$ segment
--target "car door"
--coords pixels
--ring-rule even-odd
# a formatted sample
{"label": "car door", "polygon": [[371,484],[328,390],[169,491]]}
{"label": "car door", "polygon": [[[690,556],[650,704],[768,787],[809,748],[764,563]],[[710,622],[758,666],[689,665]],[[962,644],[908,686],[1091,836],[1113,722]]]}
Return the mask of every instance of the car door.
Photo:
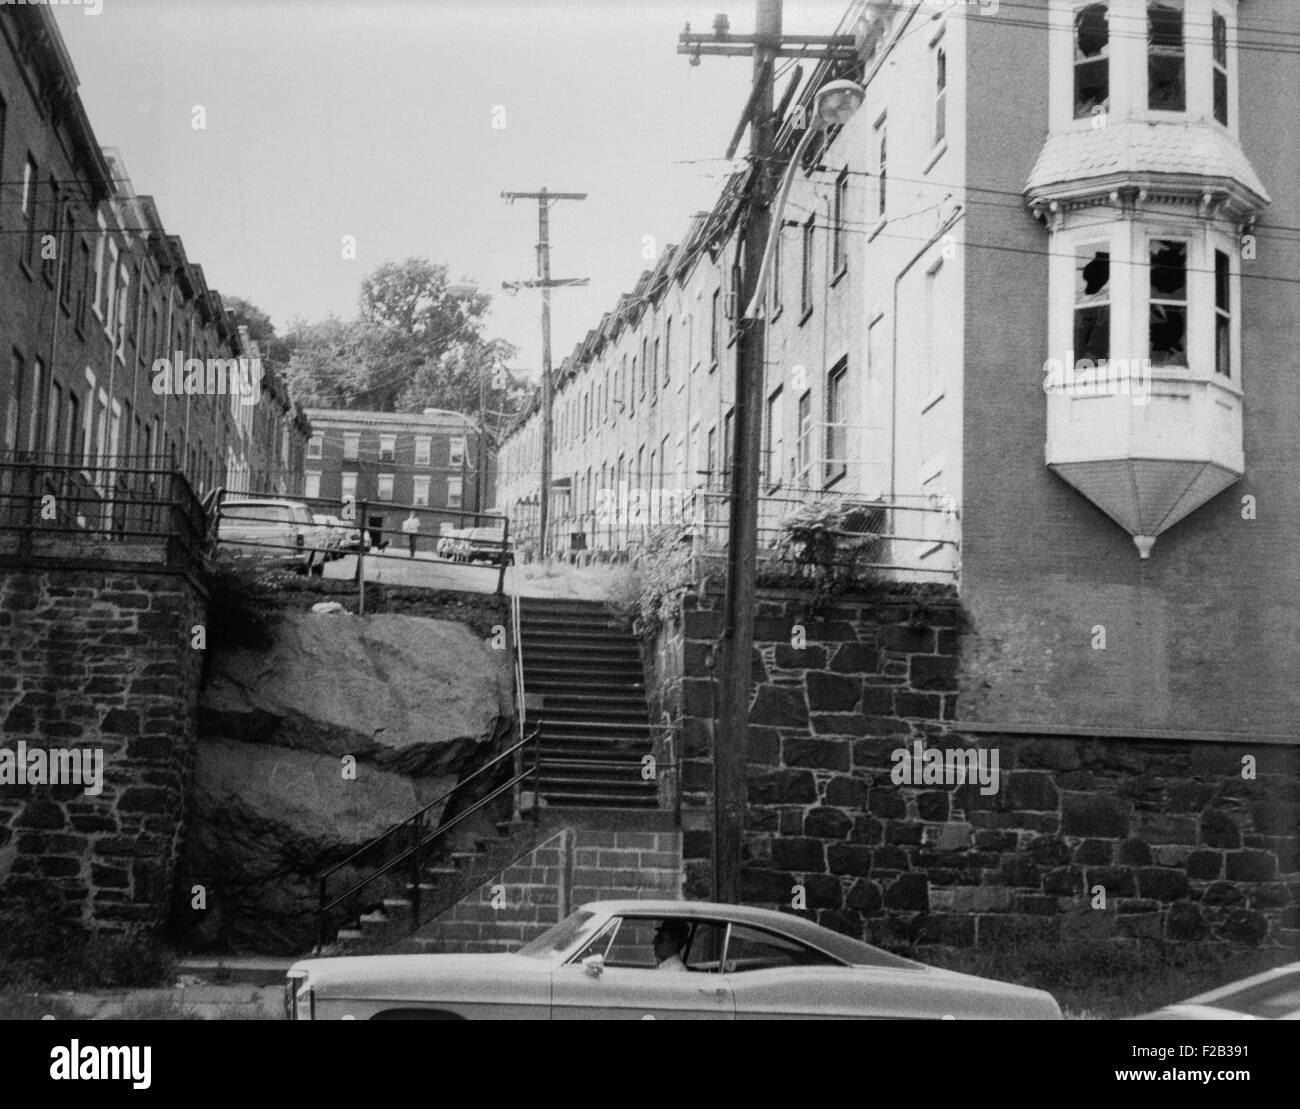
{"label": "car door", "polygon": [[708,957],[712,924],[697,921],[684,958],[688,970],[667,971],[658,969],[653,952],[653,937],[659,918],[627,917],[612,919],[605,929],[564,965],[554,972],[552,983],[552,1018],[558,1020],[583,1019],[734,1019],[734,1007],[731,990],[715,959],[710,969]]}

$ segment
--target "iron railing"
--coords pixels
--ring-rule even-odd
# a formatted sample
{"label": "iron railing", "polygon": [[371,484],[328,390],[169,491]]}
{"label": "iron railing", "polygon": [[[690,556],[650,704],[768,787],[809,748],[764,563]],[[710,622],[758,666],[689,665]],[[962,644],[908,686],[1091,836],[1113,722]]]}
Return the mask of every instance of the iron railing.
{"label": "iron railing", "polygon": [[[318,881],[318,938],[322,947],[328,943],[331,912],[343,906],[354,912],[377,899],[374,894],[364,898],[362,894],[390,875],[398,875],[400,891],[410,903],[409,932],[426,922],[422,909],[422,886],[425,866],[435,845],[469,816],[514,790],[521,782],[531,778],[536,793],[540,780],[539,724],[528,735],[487,762],[450,789],[320,874]],[[490,787],[485,794],[430,830],[427,825],[427,813],[441,805],[445,808],[453,797],[460,796],[492,770],[508,762],[515,768],[527,760],[526,750],[531,746],[531,764]],[[335,894],[330,893],[330,879],[347,868],[369,870],[366,875]],[[534,819],[540,818],[540,805],[534,804],[531,811]]]}
{"label": "iron railing", "polygon": [[188,479],[181,471],[160,469],[154,459],[143,456],[104,457],[81,462],[40,455],[16,455],[11,452],[0,455],[0,554],[22,557],[78,557],[191,566],[199,564],[207,538],[208,518]]}

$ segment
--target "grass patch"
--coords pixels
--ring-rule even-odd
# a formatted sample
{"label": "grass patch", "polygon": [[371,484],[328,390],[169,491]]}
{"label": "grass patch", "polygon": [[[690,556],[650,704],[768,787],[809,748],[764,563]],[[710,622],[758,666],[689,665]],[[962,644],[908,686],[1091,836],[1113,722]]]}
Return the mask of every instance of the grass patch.
{"label": "grass patch", "polygon": [[12,895],[0,910],[0,989],[25,993],[53,990],[79,990],[159,986],[174,981],[175,963],[169,951],[151,935],[101,935],[87,930],[78,920],[70,918],[63,903],[46,892]]}
{"label": "grass patch", "polygon": [[74,1006],[62,998],[36,993],[0,993],[0,1020],[39,1020],[48,1016],[58,1020],[77,1019],[78,1013]]}
{"label": "grass patch", "polygon": [[1054,996],[1067,1016],[1082,1019],[1116,1019],[1148,1012],[1296,959],[1295,952],[1277,949],[1245,950],[1213,945],[1165,945],[1082,940],[1065,944],[1026,943],[1009,950],[926,948],[907,954],[930,965],[1046,990]]}

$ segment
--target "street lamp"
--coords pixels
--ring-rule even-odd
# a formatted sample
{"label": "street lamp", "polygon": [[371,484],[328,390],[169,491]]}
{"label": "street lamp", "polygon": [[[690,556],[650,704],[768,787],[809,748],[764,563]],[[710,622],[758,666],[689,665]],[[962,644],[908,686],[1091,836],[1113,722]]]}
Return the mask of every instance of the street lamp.
{"label": "street lamp", "polygon": [[753,296],[742,317],[745,322],[755,319],[764,298],[775,244],[781,232],[784,208],[796,171],[813,136],[830,127],[842,125],[851,119],[865,99],[865,90],[855,82],[848,80],[835,80],[824,85],[814,94],[812,117],[793,153],[782,182],[773,210],[768,238],[765,247]]}

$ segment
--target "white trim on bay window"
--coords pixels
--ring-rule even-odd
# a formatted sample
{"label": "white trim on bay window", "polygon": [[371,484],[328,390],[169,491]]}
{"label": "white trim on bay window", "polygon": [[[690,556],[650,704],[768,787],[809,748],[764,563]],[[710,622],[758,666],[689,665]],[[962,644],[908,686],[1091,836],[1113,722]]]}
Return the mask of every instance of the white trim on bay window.
{"label": "white trim on bay window", "polygon": [[[1228,278],[1230,374],[1218,376],[1220,381],[1240,391],[1240,344],[1241,288],[1237,241],[1224,224],[1190,225],[1186,222],[1153,217],[1140,223],[1118,220],[1062,230],[1054,234],[1049,265],[1050,311],[1047,359],[1084,358],[1075,348],[1075,311],[1079,303],[1079,263],[1084,254],[1109,249],[1110,360],[1127,359],[1131,363],[1150,358],[1151,244],[1163,241],[1186,243],[1187,366],[1152,364],[1153,373],[1215,377],[1216,349],[1216,252],[1227,257]],[[1172,305],[1178,298],[1170,295],[1166,300]]]}

